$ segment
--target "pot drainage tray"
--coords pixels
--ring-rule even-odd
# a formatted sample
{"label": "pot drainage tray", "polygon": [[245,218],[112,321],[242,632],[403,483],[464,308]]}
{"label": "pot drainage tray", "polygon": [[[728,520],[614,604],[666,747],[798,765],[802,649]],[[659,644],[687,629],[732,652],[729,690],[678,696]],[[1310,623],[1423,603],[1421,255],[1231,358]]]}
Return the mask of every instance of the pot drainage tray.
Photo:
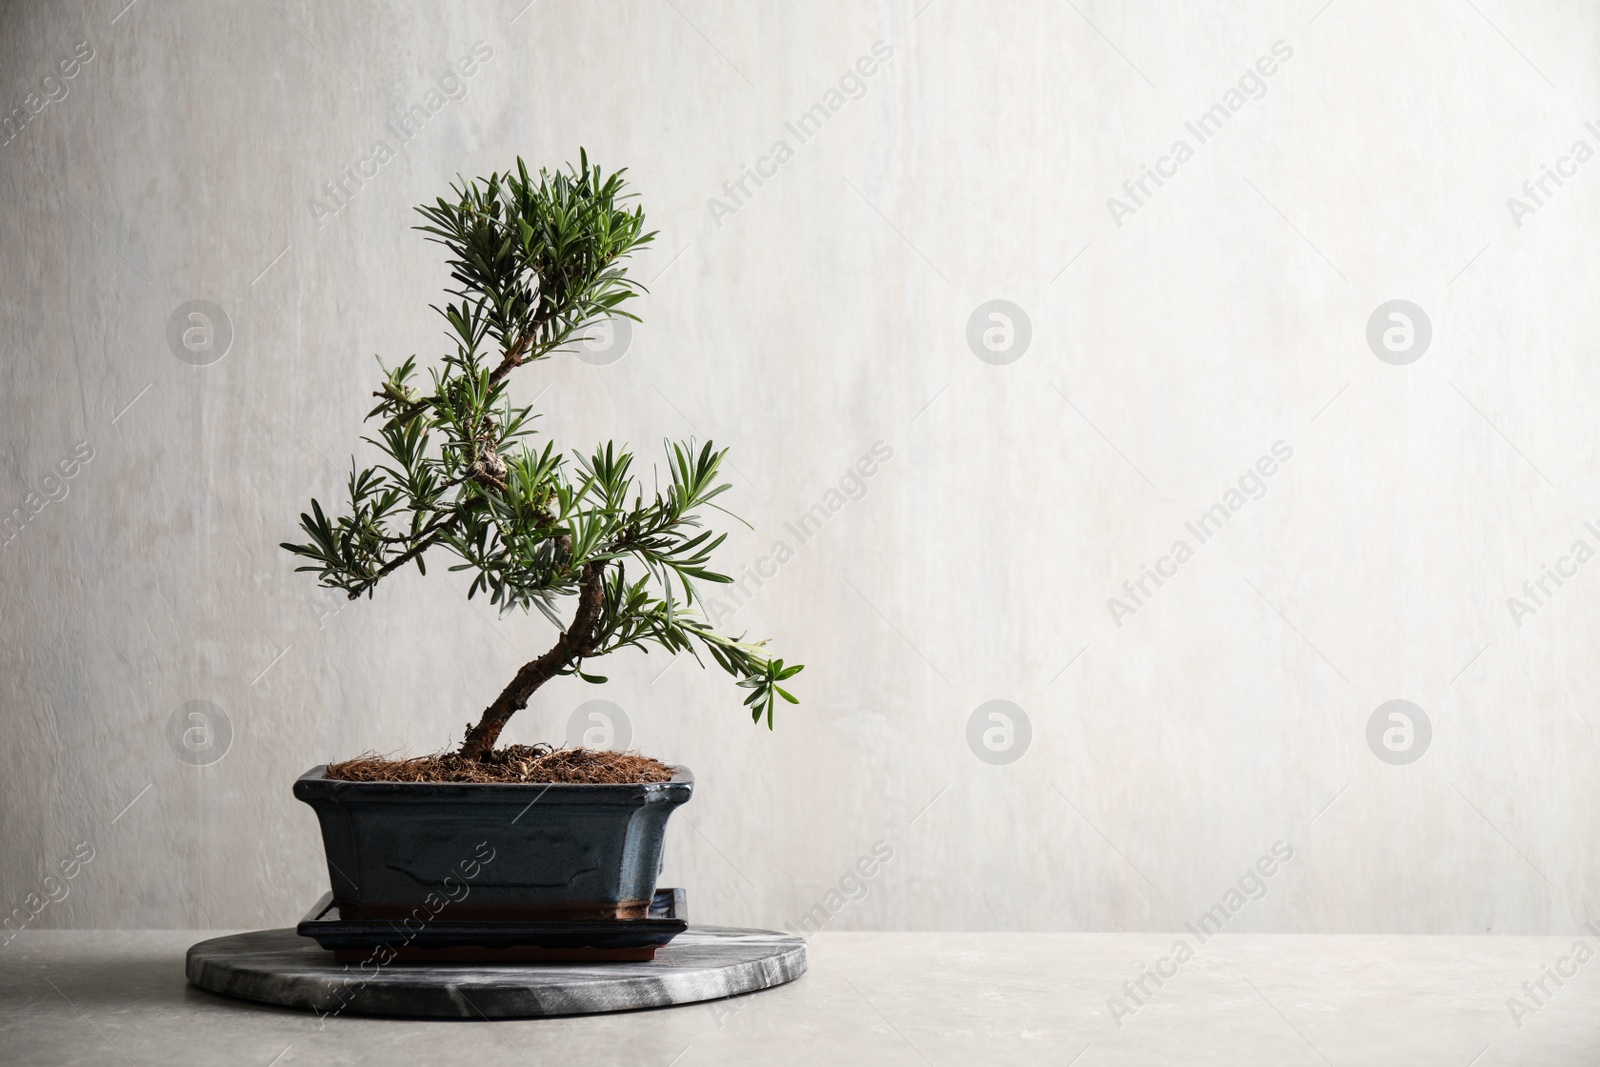
{"label": "pot drainage tray", "polygon": [[393,962],[641,961],[654,959],[656,950],[687,929],[685,891],[679,887],[656,890],[646,918],[563,921],[481,920],[434,918],[427,921],[386,919],[342,919],[330,892],[326,892],[296,928],[297,933],[334,952],[336,963],[357,963],[369,961],[380,965]]}

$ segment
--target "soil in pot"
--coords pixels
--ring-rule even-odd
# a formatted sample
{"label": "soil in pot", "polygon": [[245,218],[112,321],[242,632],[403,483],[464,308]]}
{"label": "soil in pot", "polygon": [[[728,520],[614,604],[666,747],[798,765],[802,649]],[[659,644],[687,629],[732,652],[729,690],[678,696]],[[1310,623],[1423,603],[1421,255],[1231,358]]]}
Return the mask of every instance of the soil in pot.
{"label": "soil in pot", "polygon": [[675,773],[666,763],[644,755],[580,748],[556,748],[544,743],[533,745],[515,745],[493,751],[479,760],[451,752],[396,760],[371,754],[328,765],[324,777],[336,780],[378,782],[626,784],[670,781]]}

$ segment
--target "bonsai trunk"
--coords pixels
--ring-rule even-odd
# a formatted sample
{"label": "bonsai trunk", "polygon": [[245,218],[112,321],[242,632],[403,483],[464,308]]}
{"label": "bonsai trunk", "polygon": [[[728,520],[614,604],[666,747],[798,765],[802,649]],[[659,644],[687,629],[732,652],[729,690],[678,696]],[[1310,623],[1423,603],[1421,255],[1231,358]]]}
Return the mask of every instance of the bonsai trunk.
{"label": "bonsai trunk", "polygon": [[468,731],[460,751],[464,758],[480,760],[492,751],[504,726],[515,713],[525,707],[533,692],[569,665],[580,661],[593,651],[595,625],[601,615],[605,561],[594,561],[584,565],[579,588],[579,602],[571,625],[547,652],[521,667],[510,683],[486,709],[477,724]]}

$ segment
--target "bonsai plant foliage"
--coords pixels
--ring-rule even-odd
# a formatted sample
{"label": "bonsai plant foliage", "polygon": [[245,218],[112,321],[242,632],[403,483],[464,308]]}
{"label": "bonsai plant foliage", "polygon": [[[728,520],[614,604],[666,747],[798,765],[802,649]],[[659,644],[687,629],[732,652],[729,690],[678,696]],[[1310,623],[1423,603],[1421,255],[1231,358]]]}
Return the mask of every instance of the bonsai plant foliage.
{"label": "bonsai plant foliage", "polygon": [[697,608],[696,582],[731,582],[710,565],[725,536],[704,528],[701,517],[729,487],[719,476],[725,451],[684,441],[666,444],[666,478],[644,489],[629,451],[611,442],[569,459],[548,441],[537,447],[531,408],[514,406],[507,395],[511,373],[585,338],[584,329],[616,315],[639,321],[625,306],[643,287],[628,278],[623,261],[653,239],[620,171],[606,175],[582,154],[576,167],[533,175],[519,157],[515,170],[453,184],[451,196],[417,208],[427,224],[416,227],[447,248],[453,286],[439,311],[448,324],[453,349],[421,379],[415,355],[385,373],[368,420],[383,461],[361,470],[353,461],[346,507],[333,519],[316,499],[300,518],[306,541],[281,546],[310,563],[300,567],[354,600],[409,563],[424,573],[429,552],[452,556],[451,569],[472,572],[469,597],[485,593],[503,614],[536,607],[562,631],[549,651],[522,666],[467,732],[459,755],[476,760],[491,752],[505,724],[547,680],[569,674],[599,684],[586,662],[628,647],[708,656],[744,688],[753,721],[772,724],[775,699],[797,702],[781,684],[803,668],[768,655],[764,644],[717,634]]}

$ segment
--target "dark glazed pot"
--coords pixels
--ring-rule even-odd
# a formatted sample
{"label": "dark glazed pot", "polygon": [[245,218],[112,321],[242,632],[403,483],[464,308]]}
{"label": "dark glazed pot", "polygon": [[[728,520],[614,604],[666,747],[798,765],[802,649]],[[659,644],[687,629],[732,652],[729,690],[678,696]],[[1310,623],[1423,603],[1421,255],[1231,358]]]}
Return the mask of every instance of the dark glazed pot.
{"label": "dark glazed pot", "polygon": [[334,900],[343,918],[425,918],[448,908],[448,918],[554,920],[642,918],[647,914],[661,867],[664,831],[670,814],[692,796],[693,776],[687,767],[675,766],[673,779],[658,783],[628,784],[410,783],[327,780],[323,764],[305,773],[294,783],[294,797],[310,805],[319,817]]}

